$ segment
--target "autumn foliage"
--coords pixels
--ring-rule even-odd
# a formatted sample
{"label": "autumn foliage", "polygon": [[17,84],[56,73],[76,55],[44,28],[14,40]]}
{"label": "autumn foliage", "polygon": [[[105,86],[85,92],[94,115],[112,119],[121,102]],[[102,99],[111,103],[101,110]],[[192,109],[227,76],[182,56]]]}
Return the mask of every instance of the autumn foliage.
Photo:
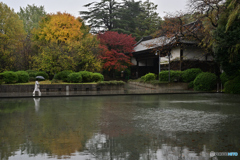
{"label": "autumn foliage", "polygon": [[45,40],[47,42],[64,43],[69,44],[73,42],[71,41],[79,41],[81,38],[83,34],[81,30],[80,29],[82,25],[82,23],[77,19],[73,16],[67,13],[62,13],[58,12],[57,14],[50,14],[45,17],[40,24],[40,28],[37,30],[38,34],[36,35],[38,36],[37,38],[41,40]]}
{"label": "autumn foliage", "polygon": [[114,70],[120,71],[124,70],[129,66],[131,65],[130,57],[124,54],[125,53],[129,53],[133,52],[133,45],[136,43],[135,38],[134,38],[130,35],[124,34],[120,34],[116,32],[111,31],[107,31],[107,32],[98,34],[98,37],[100,40],[101,55],[100,58],[102,59],[103,63],[103,69],[105,69],[109,71]]}
{"label": "autumn foliage", "polygon": [[89,33],[88,32],[88,28],[84,26],[83,22],[80,18],[76,18],[68,13],[62,13],[58,12],[57,14],[50,14],[43,18],[41,22],[38,29],[33,29],[34,40],[38,53],[34,58],[34,68],[38,70],[42,70],[47,71],[53,74],[63,70],[70,70],[77,71],[82,70],[93,71],[93,72],[101,70],[101,61],[97,57],[97,51],[99,42],[96,37]]}

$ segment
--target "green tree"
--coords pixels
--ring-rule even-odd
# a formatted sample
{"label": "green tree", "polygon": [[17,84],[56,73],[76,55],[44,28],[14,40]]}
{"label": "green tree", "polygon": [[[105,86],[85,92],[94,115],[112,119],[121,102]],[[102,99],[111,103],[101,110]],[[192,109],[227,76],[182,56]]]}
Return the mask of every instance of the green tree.
{"label": "green tree", "polygon": [[117,17],[115,20],[115,24],[113,29],[111,30],[113,31],[117,31],[118,33],[131,34],[136,37],[135,30],[136,29],[138,25],[138,21],[137,18],[141,12],[143,12],[140,6],[140,2],[136,2],[133,0],[132,1],[124,0],[122,4],[119,8],[117,12]]}
{"label": "green tree", "polygon": [[238,19],[238,20],[240,19],[239,14],[240,16],[240,2],[237,0],[230,0],[232,1],[228,1],[228,3],[226,4],[228,4],[227,8],[229,11],[228,19],[227,22],[226,26],[226,30],[228,30],[229,26],[230,28],[231,26],[234,22],[234,21]]}
{"label": "green tree", "polygon": [[225,3],[226,9],[221,15],[221,17],[218,23],[219,23],[218,27],[214,33],[215,43],[214,50],[216,58],[216,59],[221,65],[226,74],[230,76],[233,76],[239,73],[240,67],[240,52],[239,54],[240,48],[240,14],[239,7],[240,2],[238,1],[233,0],[229,0]]}
{"label": "green tree", "polygon": [[139,39],[143,36],[151,34],[160,29],[161,25],[161,19],[156,11],[158,6],[148,0],[144,2],[131,0],[122,0],[121,2],[117,2],[114,0],[101,0],[101,2],[92,2],[85,5],[85,7],[88,7],[89,11],[81,11],[82,18],[88,22],[92,28],[92,32],[98,32],[99,30],[112,31],[116,31],[119,33],[127,34],[131,34],[138,39]]}
{"label": "green tree", "polygon": [[91,27],[92,31],[92,32],[96,32],[102,28],[110,31],[111,30],[114,28],[114,22],[117,15],[117,11],[119,6],[120,6],[120,3],[119,3],[114,0],[101,0],[101,2],[92,2],[85,5],[83,6],[85,7],[89,7],[89,11],[80,11],[80,15],[82,15],[81,17],[89,23]]}
{"label": "green tree", "polygon": [[23,44],[23,48],[19,53],[18,55],[21,55],[17,68],[18,70],[20,69],[25,70],[30,69],[32,68],[33,58],[34,54],[36,53],[33,48],[33,45],[31,39],[32,35],[31,33],[34,28],[38,28],[40,20],[46,15],[46,13],[44,9],[44,6],[35,6],[34,4],[32,5],[26,5],[28,6],[24,8],[20,7],[20,11],[17,13],[22,21],[23,21],[24,29],[27,34],[25,38],[24,38],[22,42]]}
{"label": "green tree", "polygon": [[28,35],[30,34],[33,28],[38,28],[39,24],[40,19],[46,15],[46,13],[44,7],[45,6],[35,6],[34,4],[32,5],[27,5],[27,7],[25,8],[20,7],[20,12],[17,13],[22,21],[23,21],[25,31],[29,34]]}
{"label": "green tree", "polygon": [[21,21],[16,13],[5,4],[1,2],[0,3],[0,72],[4,71],[5,70],[12,70],[19,59],[17,57],[19,52],[22,48],[22,41],[25,34],[22,21]]}
{"label": "green tree", "polygon": [[135,29],[135,33],[139,36],[137,37],[147,36],[152,34],[161,29],[162,21],[161,17],[160,17],[156,11],[157,9],[157,4],[156,6],[153,2],[149,2],[149,0],[146,0],[146,1],[140,4],[141,9],[142,11],[138,16],[136,20],[138,24],[138,25]]}

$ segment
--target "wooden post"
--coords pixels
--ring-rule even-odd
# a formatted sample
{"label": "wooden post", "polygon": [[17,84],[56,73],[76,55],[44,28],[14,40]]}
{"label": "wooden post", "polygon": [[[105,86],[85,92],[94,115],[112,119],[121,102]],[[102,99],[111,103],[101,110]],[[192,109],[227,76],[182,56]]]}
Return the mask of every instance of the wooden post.
{"label": "wooden post", "polygon": [[139,72],[139,62],[136,58],[137,63],[137,67],[136,78],[138,78]]}

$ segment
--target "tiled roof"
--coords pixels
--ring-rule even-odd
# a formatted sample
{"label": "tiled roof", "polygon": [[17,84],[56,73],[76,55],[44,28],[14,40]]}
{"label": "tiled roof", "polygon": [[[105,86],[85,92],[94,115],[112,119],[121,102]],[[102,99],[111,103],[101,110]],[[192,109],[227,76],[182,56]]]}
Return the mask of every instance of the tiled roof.
{"label": "tiled roof", "polygon": [[159,47],[172,43],[174,41],[175,37],[169,38],[165,36],[160,36],[162,37],[154,38],[149,40],[141,41],[134,47],[135,52],[137,52],[146,50],[155,48]]}

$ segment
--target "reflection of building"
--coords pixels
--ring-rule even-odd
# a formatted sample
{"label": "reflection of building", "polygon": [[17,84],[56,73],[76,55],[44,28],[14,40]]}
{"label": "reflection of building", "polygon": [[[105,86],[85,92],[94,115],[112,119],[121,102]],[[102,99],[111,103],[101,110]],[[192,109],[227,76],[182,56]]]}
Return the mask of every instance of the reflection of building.
{"label": "reflection of building", "polygon": [[[172,70],[185,70],[189,68],[200,68],[204,71],[213,71],[213,57],[205,52],[203,49],[198,46],[199,42],[192,40],[187,40],[183,37],[175,37],[177,36],[170,37],[162,36],[155,38],[150,36],[146,37],[143,37],[140,41],[135,44],[134,52],[132,54],[131,61],[133,65],[131,67],[131,72],[133,77],[136,77],[138,72],[138,78],[150,72],[158,74],[159,70],[159,53],[161,58],[160,62],[161,66],[161,70],[165,70],[168,69],[169,60],[165,57],[171,52],[171,57],[170,61]],[[199,25],[197,23],[196,21],[185,26],[189,26],[193,28]]]}

